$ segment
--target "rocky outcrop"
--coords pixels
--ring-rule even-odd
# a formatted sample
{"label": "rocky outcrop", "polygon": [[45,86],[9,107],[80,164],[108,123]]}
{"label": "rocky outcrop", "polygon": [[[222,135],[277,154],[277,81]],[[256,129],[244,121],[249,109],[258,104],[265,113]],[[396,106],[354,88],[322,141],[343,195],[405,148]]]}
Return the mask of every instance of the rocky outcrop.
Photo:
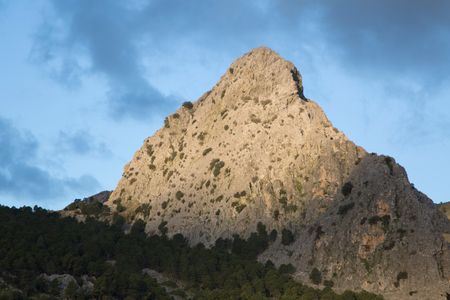
{"label": "rocky outcrop", "polygon": [[156,281],[166,292],[168,294],[175,300],[180,300],[193,298],[191,294],[185,291],[185,287],[182,282],[178,281],[173,281],[173,278],[168,277],[161,273],[151,269],[146,268],[142,270],[143,274],[147,275],[156,280]]}
{"label": "rocky outcrop", "polygon": [[64,296],[67,289],[70,288],[70,285],[74,285],[71,288],[77,291],[82,291],[84,294],[89,295],[94,291],[94,287],[95,277],[91,277],[84,275],[80,277],[81,284],[78,284],[77,280],[72,275],[68,274],[53,274],[49,275],[45,274],[41,274],[39,277],[45,280],[50,283],[55,282],[57,283],[57,286],[60,292],[61,298],[68,298]]}
{"label": "rocky outcrop", "polygon": [[88,197],[82,199],[77,199],[75,200],[65,208],[63,209],[66,210],[73,210],[75,207],[74,203],[78,203],[82,202],[87,204],[100,203],[105,203],[109,198],[112,192],[110,191],[102,191],[98,193]]}
{"label": "rocky outcrop", "polygon": [[105,221],[109,221],[111,216],[109,208],[103,204],[108,200],[111,194],[111,191],[103,191],[94,195],[87,197],[83,199],[77,199],[63,209],[64,210],[59,211],[60,215],[64,217],[75,217],[78,221],[83,222],[85,221],[87,217],[93,217],[97,219]]}
{"label": "rocky outcrop", "polygon": [[256,230],[256,224],[261,221],[269,231],[276,229],[280,238],[259,258],[263,261],[270,259],[278,265],[290,263],[296,267],[295,278],[318,285],[333,285],[338,289],[364,289],[385,295],[389,299],[444,299],[450,290],[450,267],[449,246],[444,236],[449,233],[449,221],[440,213],[429,199],[410,184],[404,169],[391,158],[368,153],[347,139],[343,133],[334,128],[318,105],[304,96],[301,76],[293,64],[284,60],[270,49],[258,48],[246,54],[233,63],[217,84],[194,103],[187,102],[165,120],[165,126],[147,139],[124,169],[123,177],[105,204],[114,212],[123,215],[130,224],[138,219],[145,220],[148,234],[166,232],[170,235],[181,232],[193,244],[200,242],[210,245],[218,238],[230,238],[234,233],[246,237]]}

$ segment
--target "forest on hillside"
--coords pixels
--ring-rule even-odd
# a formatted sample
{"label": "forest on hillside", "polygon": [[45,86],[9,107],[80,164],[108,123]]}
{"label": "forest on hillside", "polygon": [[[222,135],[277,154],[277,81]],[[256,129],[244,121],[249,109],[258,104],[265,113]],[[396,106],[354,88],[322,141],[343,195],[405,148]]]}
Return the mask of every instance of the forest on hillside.
{"label": "forest on hillside", "polygon": [[[290,274],[296,270],[292,265],[283,265],[277,268],[269,261],[263,265],[255,259],[276,238],[277,232],[268,233],[262,224],[257,225],[258,230],[245,240],[237,236],[226,240],[220,239],[216,241],[215,246],[209,249],[201,244],[191,247],[182,235],[177,234],[169,238],[164,223],[160,227],[161,235],[147,236],[144,231],[145,225],[142,221],[135,222],[129,233],[125,234],[123,230],[124,220],[117,216],[111,225],[88,217],[85,223],[81,223],[72,218],[63,218],[57,213],[34,207],[10,208],[0,205],[0,299],[206,299],[302,299],[377,300],[383,298],[367,292],[354,293],[349,290],[338,296],[332,289],[333,282],[322,282],[326,287],[322,289],[316,289],[294,281]],[[49,280],[51,274],[70,274],[74,280],[64,286],[56,280]],[[166,282],[160,283],[144,271],[150,270],[171,279]],[[320,273],[311,274],[311,281],[317,283],[321,282]]]}

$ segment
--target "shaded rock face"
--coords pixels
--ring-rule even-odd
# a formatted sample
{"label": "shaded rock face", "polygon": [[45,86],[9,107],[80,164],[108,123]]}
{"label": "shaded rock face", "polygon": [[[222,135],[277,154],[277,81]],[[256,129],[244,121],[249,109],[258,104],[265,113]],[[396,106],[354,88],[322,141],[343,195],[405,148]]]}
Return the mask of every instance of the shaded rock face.
{"label": "shaded rock face", "polygon": [[409,183],[405,170],[390,157],[370,155],[364,158],[354,169],[341,189],[335,196],[335,203],[313,223],[306,227],[300,228],[295,233],[296,241],[287,247],[276,243],[260,257],[261,261],[269,259],[277,264],[292,263],[297,269],[296,277],[305,282],[310,282],[310,275],[314,267],[321,272],[323,280],[333,281],[337,289],[363,289],[383,294],[389,299],[445,299],[446,292],[450,291],[450,265],[449,246],[441,234],[449,231],[449,222],[434,206],[433,202],[417,190]]}
{"label": "shaded rock face", "polygon": [[267,48],[258,48],[246,54],[233,63],[217,84],[194,103],[186,103],[166,119],[164,127],[147,139],[124,169],[123,177],[105,204],[131,222],[142,218],[147,224],[146,229],[149,234],[159,233],[162,224],[170,234],[181,233],[193,244],[200,242],[210,245],[219,237],[228,238],[235,233],[245,237],[256,230],[256,223],[263,222],[269,231],[287,229],[294,233],[295,241],[289,245],[283,245],[280,238],[259,258],[263,261],[270,259],[276,264],[291,263],[297,268],[296,277],[307,283],[313,270],[324,280],[332,281],[337,289],[364,289],[383,294],[389,299],[445,299],[445,294],[449,291],[450,267],[449,246],[444,237],[449,231],[449,222],[427,197],[415,189],[409,182],[405,171],[390,157],[370,155],[347,139],[345,135],[332,126],[318,105],[304,97],[301,76],[295,67]]}
{"label": "shaded rock face", "polygon": [[333,127],[317,104],[304,98],[301,77],[294,65],[284,60],[268,48],[258,48],[234,62],[214,88],[191,105],[185,104],[166,120],[165,127],[146,140],[125,168],[123,176],[107,203],[126,216],[131,221],[139,217],[147,221],[148,233],[158,233],[158,226],[165,221],[169,234],[182,233],[193,243],[202,242],[208,245],[220,237],[230,237],[236,233],[245,236],[255,231],[257,221],[263,222],[269,230],[307,224],[329,206],[338,188],[354,166],[366,153],[347,139],[343,134]]}

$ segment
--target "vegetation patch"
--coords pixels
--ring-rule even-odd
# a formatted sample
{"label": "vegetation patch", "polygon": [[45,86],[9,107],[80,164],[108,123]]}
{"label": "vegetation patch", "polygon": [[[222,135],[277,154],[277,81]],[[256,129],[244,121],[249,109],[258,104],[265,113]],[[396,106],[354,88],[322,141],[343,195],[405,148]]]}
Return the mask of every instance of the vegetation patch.
{"label": "vegetation patch", "polygon": [[404,271],[397,273],[396,283],[395,281],[394,286],[398,288],[400,286],[400,282],[401,280],[405,280],[408,279],[408,273]]}
{"label": "vegetation patch", "polygon": [[180,200],[184,197],[184,193],[180,191],[177,191],[175,195],[176,199],[179,200]]}
{"label": "vegetation patch", "polygon": [[204,150],[202,154],[204,156],[205,156],[210,152],[212,151],[212,148],[208,148]]}
{"label": "vegetation patch", "polygon": [[236,192],[233,196],[236,198],[240,198],[246,196],[246,191],[242,191],[240,192]]}
{"label": "vegetation patch", "polygon": [[322,275],[320,271],[315,267],[316,268],[313,268],[309,276],[312,283],[318,285],[322,282]]}
{"label": "vegetation patch", "polygon": [[224,167],[225,163],[219,159],[213,159],[210,163],[210,170],[214,171],[213,172],[213,174],[216,178],[220,173],[220,170]]}
{"label": "vegetation patch", "polygon": [[280,213],[279,210],[275,210],[273,214],[273,218],[276,220],[280,219],[279,218]]}
{"label": "vegetation patch", "polygon": [[387,157],[386,156],[385,161],[389,169],[390,175],[392,176],[394,172],[393,170],[394,166],[394,162],[393,158],[389,157]]}
{"label": "vegetation patch", "polygon": [[295,273],[296,269],[292,264],[281,264],[279,268],[279,272],[281,272],[283,274],[291,274]]}
{"label": "vegetation patch", "polygon": [[207,132],[200,132],[200,134],[198,134],[197,139],[201,141],[205,141],[204,140],[207,134]]}
{"label": "vegetation patch", "polygon": [[149,203],[145,203],[143,204],[142,204],[135,209],[135,213],[137,214],[141,213],[146,218],[148,218],[150,214],[152,207]]}
{"label": "vegetation patch", "polygon": [[167,221],[163,221],[159,224],[158,229],[163,236],[165,236],[167,234],[168,230],[168,228],[166,227],[168,223]]}
{"label": "vegetation patch", "polygon": [[279,198],[279,203],[285,208],[287,204],[287,197],[285,196],[281,196],[283,197]]}
{"label": "vegetation patch", "polygon": [[183,102],[182,106],[187,109],[189,110],[193,108],[193,103],[189,101],[185,101],[187,102]]}
{"label": "vegetation patch", "polygon": [[261,123],[261,119],[254,114],[251,114],[250,117],[250,121],[257,124],[260,123]]}
{"label": "vegetation patch", "polygon": [[380,217],[381,216],[376,215],[369,218],[368,221],[370,225],[374,225],[380,222],[382,224],[383,228],[384,231],[387,232],[389,228],[390,220],[390,216],[388,215],[384,215]]}
{"label": "vegetation patch", "polygon": [[343,205],[339,206],[339,208],[337,214],[342,216],[346,215],[348,211],[354,208],[355,204],[354,202],[350,202],[350,203]]}
{"label": "vegetation patch", "polygon": [[148,155],[148,156],[152,157],[154,153],[153,146],[152,144],[147,144],[146,147],[146,151]]}
{"label": "vegetation patch", "polygon": [[225,110],[222,110],[220,114],[222,119],[225,119],[227,117],[228,113],[228,109],[223,109]]}
{"label": "vegetation patch", "polygon": [[322,226],[320,225],[316,227],[315,241],[319,240],[323,234],[324,234],[326,233],[322,230]]}
{"label": "vegetation patch", "polygon": [[113,200],[113,204],[116,204],[116,209],[118,213],[122,212],[126,210],[126,207],[122,205],[122,199],[120,198]]}
{"label": "vegetation patch", "polygon": [[245,208],[246,208],[247,205],[239,202],[240,201],[234,201],[234,203],[233,201],[231,205],[234,209],[235,207],[236,212],[239,213]]}
{"label": "vegetation patch", "polygon": [[350,182],[346,182],[342,187],[341,191],[342,193],[345,197],[349,195],[350,195],[350,192],[351,194],[353,188],[353,184]]}
{"label": "vegetation patch", "polygon": [[162,209],[166,209],[168,205],[168,201],[163,201],[161,204]]}
{"label": "vegetation patch", "polygon": [[295,240],[294,234],[288,229],[283,229],[282,232],[282,236],[281,243],[284,245],[288,245],[292,244]]}

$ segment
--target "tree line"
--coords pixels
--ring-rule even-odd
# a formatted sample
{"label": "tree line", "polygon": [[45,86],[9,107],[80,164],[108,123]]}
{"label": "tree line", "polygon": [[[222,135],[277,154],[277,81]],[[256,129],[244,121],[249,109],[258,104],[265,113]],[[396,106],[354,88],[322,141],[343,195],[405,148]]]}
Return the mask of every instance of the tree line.
{"label": "tree line", "polygon": [[[139,220],[135,222],[128,234],[122,231],[123,219],[116,216],[112,225],[89,218],[82,224],[71,218],[61,218],[59,214],[36,207],[11,208],[0,206],[0,299],[172,299],[172,295],[152,278],[141,271],[145,268],[157,271],[172,279],[183,283],[183,290],[177,291],[177,295],[183,298],[202,299],[327,299],[350,300],[383,299],[379,296],[365,292],[356,293],[348,291],[340,295],[336,294],[331,288],[317,289],[304,285],[293,280],[290,274],[296,270],[292,265],[283,265],[277,268],[269,261],[264,264],[258,262],[256,258],[276,237],[276,232],[267,233],[265,226],[258,223],[257,230],[247,239],[243,239],[236,235],[231,239],[218,239],[213,247],[207,248],[201,244],[191,247],[182,235],[176,234],[170,238],[166,234],[165,227],[160,225],[161,235],[147,236],[144,231],[145,223]],[[79,284],[71,284],[62,292],[56,283],[44,280],[41,274],[72,274]],[[93,290],[88,292],[80,288],[84,275],[95,278]]]}

